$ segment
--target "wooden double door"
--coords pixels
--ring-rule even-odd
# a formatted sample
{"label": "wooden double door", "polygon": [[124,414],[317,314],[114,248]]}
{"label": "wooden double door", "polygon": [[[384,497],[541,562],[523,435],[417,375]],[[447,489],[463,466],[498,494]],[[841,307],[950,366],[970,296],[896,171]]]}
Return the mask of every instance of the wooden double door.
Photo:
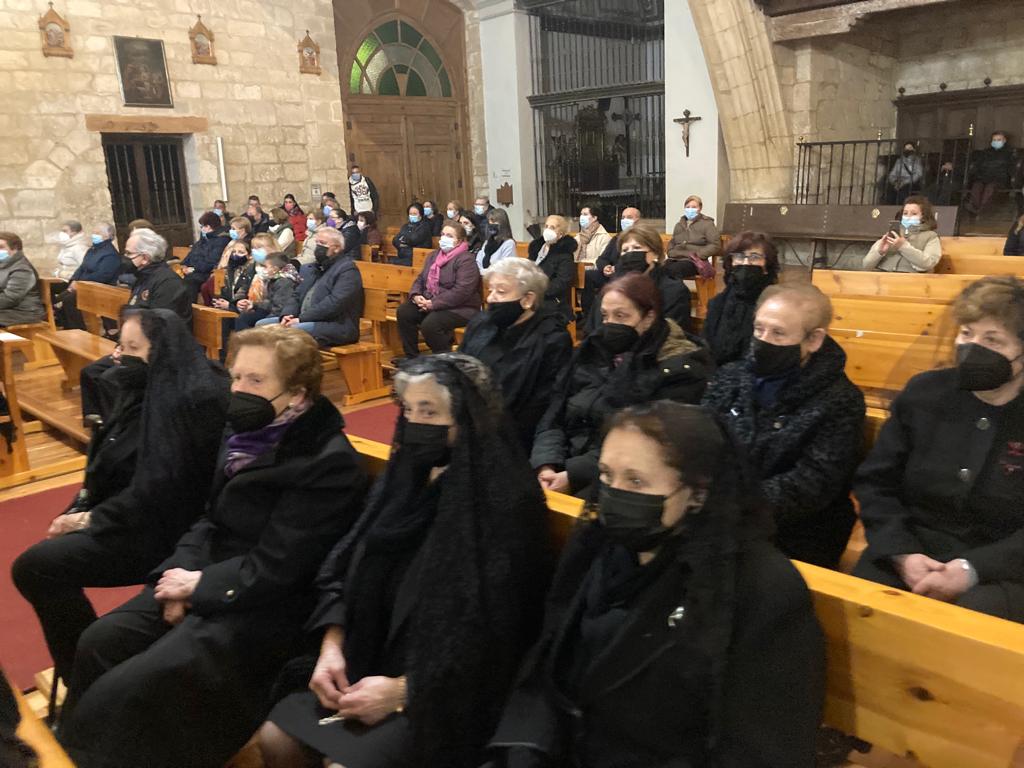
{"label": "wooden double door", "polygon": [[458,199],[465,205],[471,205],[466,188],[468,150],[465,146],[461,112],[457,101],[413,98],[372,97],[350,97],[346,104],[346,144],[350,162],[358,162],[364,174],[373,180],[379,192],[381,227],[398,226],[406,221],[408,203],[428,199],[434,201],[443,213],[447,200]]}

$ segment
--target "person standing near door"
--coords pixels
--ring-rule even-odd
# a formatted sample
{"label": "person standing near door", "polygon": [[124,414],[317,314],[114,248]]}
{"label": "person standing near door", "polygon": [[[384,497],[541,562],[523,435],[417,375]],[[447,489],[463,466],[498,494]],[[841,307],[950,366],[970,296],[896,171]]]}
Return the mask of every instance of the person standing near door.
{"label": "person standing near door", "polygon": [[363,175],[359,164],[353,164],[350,169],[349,185],[351,208],[353,216],[366,211],[379,212],[379,196],[376,186],[370,178]]}

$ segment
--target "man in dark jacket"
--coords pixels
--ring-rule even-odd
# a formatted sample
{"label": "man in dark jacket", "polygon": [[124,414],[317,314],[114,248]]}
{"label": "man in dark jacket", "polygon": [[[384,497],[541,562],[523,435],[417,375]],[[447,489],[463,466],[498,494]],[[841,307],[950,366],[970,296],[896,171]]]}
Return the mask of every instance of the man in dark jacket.
{"label": "man in dark jacket", "polygon": [[363,286],[360,272],[352,258],[343,254],[345,239],[339,231],[324,227],[316,231],[316,263],[303,266],[299,273],[301,281],[296,296],[296,305],[283,315],[268,317],[258,322],[257,326],[278,324],[298,328],[311,334],[320,346],[337,346],[355,343],[359,340],[359,321],[363,311]]}
{"label": "man in dark jacket", "polygon": [[1015,151],[1007,145],[1007,135],[1001,131],[996,131],[991,134],[990,146],[976,154],[969,173],[971,185],[969,199],[965,206],[969,212],[976,215],[980,214],[993,197],[997,189],[1009,189],[1015,161]]}
{"label": "man in dark jacket", "polygon": [[244,215],[250,222],[252,226],[252,235],[258,234],[268,233],[271,222],[268,214],[263,210],[258,196],[252,195],[249,199],[246,213]]}
{"label": "man in dark jacket", "polygon": [[[165,262],[168,246],[167,241],[151,229],[143,228],[134,230],[126,244],[125,255],[136,277],[127,304],[135,308],[162,309],[171,310],[190,325],[192,317],[192,307],[183,281]],[[80,375],[83,418],[87,424],[92,422],[92,417],[102,418],[107,414],[112,403],[112,393],[106,390],[100,376],[113,365],[112,358],[108,355],[83,368]]]}
{"label": "man in dark jacket", "polygon": [[92,245],[86,252],[81,263],[72,275],[66,290],[56,296],[54,300],[54,305],[58,312],[57,321],[60,326],[70,329],[85,329],[84,319],[77,308],[76,281],[86,281],[114,285],[122,267],[121,258],[112,241],[116,231],[114,225],[105,223],[96,226],[92,233]]}
{"label": "man in dark jacket", "polygon": [[184,281],[190,303],[194,303],[197,299],[201,287],[208,279],[217,266],[225,247],[231,242],[227,226],[221,224],[218,215],[206,211],[199,219],[200,231],[200,239],[194,243],[187,256],[182,262]]}
{"label": "man in dark jacket", "polygon": [[777,529],[776,544],[789,557],[825,567],[836,567],[847,543],[855,518],[849,490],[861,454],[865,406],[863,396],[844,374],[846,354],[827,333],[833,309],[827,296],[810,284],[791,284],[766,288],[760,298],[754,321],[754,342],[745,357],[721,368],[709,384],[702,403],[726,419],[761,476],[761,491],[773,510]]}

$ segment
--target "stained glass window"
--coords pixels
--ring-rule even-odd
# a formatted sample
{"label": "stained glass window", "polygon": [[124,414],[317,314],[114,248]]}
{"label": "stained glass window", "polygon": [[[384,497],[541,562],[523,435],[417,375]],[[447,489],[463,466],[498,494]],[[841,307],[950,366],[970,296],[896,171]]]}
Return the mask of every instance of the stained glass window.
{"label": "stained glass window", "polygon": [[379,26],[367,36],[359,47],[352,65],[349,82],[350,92],[354,94],[443,98],[452,97],[451,81],[439,53],[421,33],[405,21],[389,21]]}

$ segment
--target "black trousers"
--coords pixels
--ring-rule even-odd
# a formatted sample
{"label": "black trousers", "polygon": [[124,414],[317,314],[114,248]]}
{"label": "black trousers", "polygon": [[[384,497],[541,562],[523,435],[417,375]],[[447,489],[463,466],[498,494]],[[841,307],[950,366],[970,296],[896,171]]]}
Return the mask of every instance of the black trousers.
{"label": "black trousers", "polygon": [[398,307],[396,314],[398,329],[404,352],[407,356],[415,356],[419,354],[418,344],[420,332],[433,353],[450,352],[452,347],[454,328],[466,326],[469,320],[454,312],[442,309],[423,313],[412,301],[407,301]]}
{"label": "black trousers", "polygon": [[185,289],[188,294],[190,303],[196,303],[202,286],[210,278],[210,273],[191,272],[183,277]]}
{"label": "black trousers", "polygon": [[156,563],[142,561],[132,542],[94,537],[86,531],[78,531],[42,541],[22,553],[12,565],[12,578],[18,590],[32,605],[38,617],[58,674],[66,680],[70,679],[76,647],[80,636],[97,618],[92,605],[84,593],[84,587],[117,587],[143,583],[148,572]]}
{"label": "black trousers", "polygon": [[589,317],[593,306],[597,296],[611,278],[604,275],[602,269],[589,269],[585,271],[585,282],[583,290],[580,293],[580,301],[582,314],[584,319]]}
{"label": "black trousers", "polygon": [[664,272],[674,279],[689,279],[698,276],[698,268],[689,258],[677,259],[666,260],[663,265]]}
{"label": "black trousers", "polygon": [[117,388],[101,379],[104,373],[114,366],[112,358],[108,355],[84,367],[81,372],[80,379],[83,418],[89,415],[99,415],[105,419],[109,414],[113,406]]}
{"label": "black trousers", "polygon": [[[1016,622],[1024,623],[1024,583],[1007,581],[979,584],[964,593],[953,602],[957,605],[972,610]],[[877,559],[871,552],[870,546],[862,555],[853,572],[854,576],[902,590],[909,590],[889,561]]]}
{"label": "black trousers", "polygon": [[75,329],[86,330],[83,316],[77,307],[77,293],[69,290],[65,290],[53,298],[54,303],[62,305],[57,309],[55,319],[58,327],[69,329]]}

